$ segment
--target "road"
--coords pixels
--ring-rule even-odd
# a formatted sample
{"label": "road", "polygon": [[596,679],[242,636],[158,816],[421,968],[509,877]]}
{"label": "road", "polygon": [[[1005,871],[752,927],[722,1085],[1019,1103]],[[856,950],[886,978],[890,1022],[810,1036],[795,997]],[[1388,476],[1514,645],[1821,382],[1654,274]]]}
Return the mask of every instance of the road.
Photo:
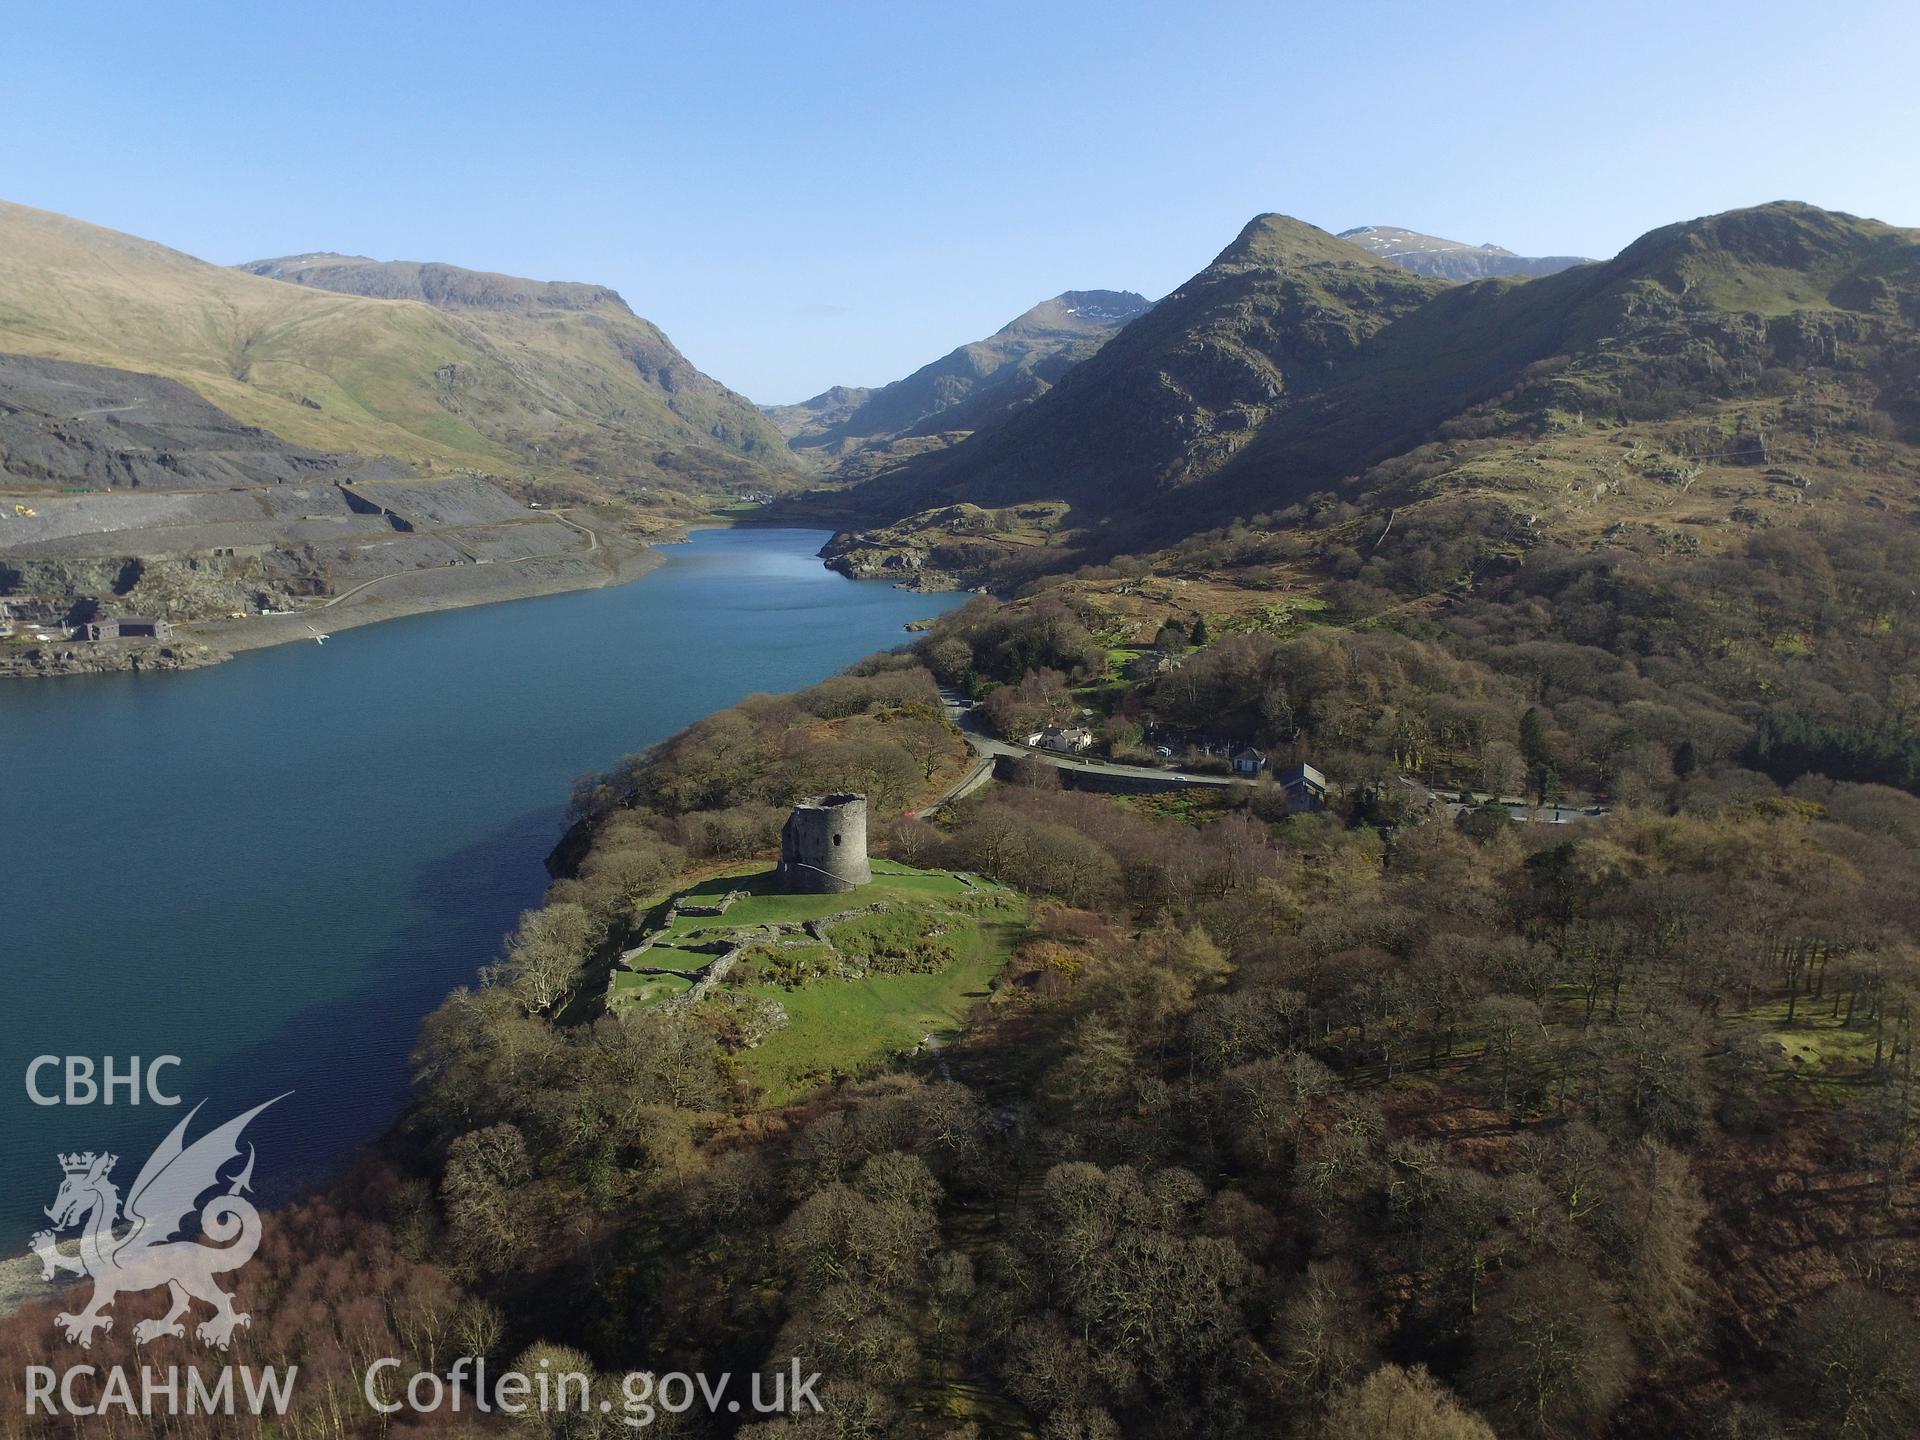
{"label": "road", "polygon": [[952,785],[938,797],[924,806],[910,812],[914,817],[923,818],[931,815],[943,807],[965,797],[989,781],[993,775],[994,761],[992,755],[981,755],[976,752],[976,760],[963,777]]}
{"label": "road", "polygon": [[1196,786],[1223,787],[1235,783],[1232,776],[1204,776],[1158,768],[1084,760],[1056,752],[1014,744],[988,736],[981,730],[976,708],[964,700],[943,691],[943,699],[947,712],[976,753],[986,757],[1003,756],[1034,759],[1062,770],[1134,777],[1162,781],[1173,780]]}
{"label": "road", "polygon": [[[993,757],[1031,758],[1061,770],[1177,781],[1199,787],[1224,787],[1236,783],[1235,777],[1205,776],[1150,767],[1093,762],[1000,740],[982,733],[976,708],[964,698],[943,690],[942,698],[948,715],[983,762],[940,798],[917,813],[925,815],[979,787]],[[1445,799],[1414,778],[1400,775],[1399,781],[1415,792],[1416,799],[1432,807],[1444,806],[1450,819],[1489,803],[1497,803],[1518,821],[1545,824],[1565,824],[1607,815],[1606,807],[1561,805],[1536,807],[1521,799],[1475,794],[1469,797],[1470,803]]]}
{"label": "road", "polygon": [[598,535],[593,529],[572,520],[558,510],[544,512],[564,525],[586,535],[589,539],[588,554],[598,550],[600,544]]}

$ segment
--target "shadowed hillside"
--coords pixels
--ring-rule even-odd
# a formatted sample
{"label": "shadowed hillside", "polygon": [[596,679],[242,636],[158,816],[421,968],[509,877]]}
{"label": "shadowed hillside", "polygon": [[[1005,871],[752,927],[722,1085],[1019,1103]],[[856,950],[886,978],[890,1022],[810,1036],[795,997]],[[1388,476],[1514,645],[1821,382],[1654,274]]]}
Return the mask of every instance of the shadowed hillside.
{"label": "shadowed hillside", "polygon": [[902,514],[956,500],[998,505],[1036,498],[1063,498],[1094,513],[1131,505],[1160,489],[1212,473],[1251,439],[1273,414],[1319,386],[1374,333],[1444,290],[1441,282],[1422,279],[1297,220],[1269,214],[1255,219],[1215,261],[1068,374],[1049,394],[994,432],[876,479],[861,499],[870,512]]}

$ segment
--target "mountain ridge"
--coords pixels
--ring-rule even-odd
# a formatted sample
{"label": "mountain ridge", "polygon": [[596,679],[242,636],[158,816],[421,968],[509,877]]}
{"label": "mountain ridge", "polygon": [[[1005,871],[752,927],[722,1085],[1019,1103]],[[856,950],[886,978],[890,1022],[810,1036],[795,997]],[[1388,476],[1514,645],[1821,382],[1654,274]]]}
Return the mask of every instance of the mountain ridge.
{"label": "mountain ridge", "polygon": [[[506,343],[523,345],[557,337],[563,345],[576,338],[563,332],[588,330],[609,343],[647,389],[657,394],[674,416],[726,448],[774,464],[784,453],[783,440],[752,403],[694,367],[657,326],[636,313],[616,290],[593,283],[537,280],[435,262],[383,261],[319,251],[303,255],[256,261],[237,267],[248,273],[308,288],[378,300],[414,301],[472,321]],[[585,376],[590,390],[606,388],[606,377]]]}
{"label": "mountain ridge", "polygon": [[1544,276],[1578,265],[1594,263],[1586,257],[1562,256],[1528,257],[1494,244],[1471,245],[1396,226],[1365,225],[1338,232],[1338,238],[1414,272],[1436,278],[1467,282],[1501,275]]}
{"label": "mountain ridge", "polygon": [[1030,308],[984,339],[962,345],[897,381],[872,389],[836,386],[796,405],[765,407],[795,450],[842,453],[904,438],[925,438],[949,431],[978,431],[993,428],[1044,394],[1073,366],[1098,349],[1114,332],[1151,308],[1146,298],[1130,291],[1078,290],[1063,292]]}
{"label": "mountain ridge", "polygon": [[498,272],[474,270],[440,262],[380,261],[364,256],[322,251],[246,262],[234,268],[268,278],[372,298],[413,299],[442,308],[521,308],[535,305],[583,309],[602,304],[612,304],[633,313],[626,301],[612,288],[584,282],[534,280]]}
{"label": "mountain ridge", "polygon": [[1273,410],[1324,384],[1334,365],[1381,328],[1449,288],[1443,282],[1420,277],[1289,216],[1256,215],[1215,260],[1065,375],[1049,393],[1001,426],[942,453],[911,459],[862,486],[877,518],[897,519],[912,511],[963,501],[990,506],[1045,499],[1100,503],[1096,497],[1140,496],[1211,471],[1253,436]]}
{"label": "mountain ridge", "polygon": [[[446,277],[468,275],[494,286],[513,279],[433,266],[440,303],[322,288],[206,262],[150,241],[30,207],[0,201],[0,351],[159,376],[180,382],[240,424],[262,427],[292,445],[369,455],[392,454],[415,466],[542,474],[621,486],[637,475],[693,487],[753,484],[788,464],[781,440],[747,402],[693,369],[661,333],[603,287],[568,287],[569,309],[527,304],[520,313],[449,304]],[[366,277],[393,274],[371,261],[338,268]],[[513,282],[532,298],[546,282]]]}
{"label": "mountain ridge", "polygon": [[[1742,466],[1759,462],[1780,429],[1915,432],[1920,407],[1920,233],[1792,202],[1780,202],[1653,230],[1612,259],[1536,278],[1498,277],[1462,285],[1422,278],[1285,217],[1258,216],[1208,266],[999,431],[893,467],[832,501],[860,527],[915,528],[913,517],[965,502],[994,509],[1063,501],[1072,511],[1051,540],[1054,568],[1118,553],[1156,550],[1182,535],[1326,497],[1389,506],[1459,492],[1524,497],[1540,436],[1562,436],[1564,455],[1543,466],[1576,494],[1581,484],[1572,455],[1601,466],[1600,496],[1613,494],[1610,430],[1639,436],[1637,458],[1665,449],[1662,471],[1680,473],[1736,453]],[[860,541],[850,531],[835,548],[887,548],[894,540]],[[1709,524],[1694,502],[1647,495]],[[1471,449],[1489,452],[1471,466],[1437,458]],[[1043,562],[1030,546],[1016,556],[1026,575]],[[1532,502],[1533,514],[1563,511],[1559,497]],[[1904,505],[1897,491],[1874,491],[1872,503]],[[1766,517],[1772,511],[1748,504],[1721,508]]]}
{"label": "mountain ridge", "polygon": [[[236,649],[310,637],[306,614],[325,603],[329,629],[415,611],[618,583],[653,563],[643,540],[667,535],[719,504],[785,487],[793,467],[779,436],[748,402],[702,374],[607,287],[526,281],[451,268],[337,260],[301,268],[333,289],[212,264],[148,241],[28,207],[0,203],[0,483],[11,493],[0,518],[0,598],[12,615],[63,639],[97,618],[133,614],[163,617],[196,638],[160,657],[168,664],[207,664]],[[0,653],[0,675],[56,674],[148,664],[140,647],[45,644]]]}

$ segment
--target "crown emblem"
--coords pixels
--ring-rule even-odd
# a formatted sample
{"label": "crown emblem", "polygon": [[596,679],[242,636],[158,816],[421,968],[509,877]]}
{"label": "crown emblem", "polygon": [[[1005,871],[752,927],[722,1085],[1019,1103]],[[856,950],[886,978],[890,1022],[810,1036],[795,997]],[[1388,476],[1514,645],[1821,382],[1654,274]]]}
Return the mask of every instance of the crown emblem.
{"label": "crown emblem", "polygon": [[96,1160],[100,1161],[100,1173],[105,1174],[111,1169],[117,1158],[112,1155],[99,1156],[94,1152],[77,1152],[70,1154],[63,1153],[58,1156],[62,1170],[69,1175],[83,1175],[91,1173],[94,1169]]}

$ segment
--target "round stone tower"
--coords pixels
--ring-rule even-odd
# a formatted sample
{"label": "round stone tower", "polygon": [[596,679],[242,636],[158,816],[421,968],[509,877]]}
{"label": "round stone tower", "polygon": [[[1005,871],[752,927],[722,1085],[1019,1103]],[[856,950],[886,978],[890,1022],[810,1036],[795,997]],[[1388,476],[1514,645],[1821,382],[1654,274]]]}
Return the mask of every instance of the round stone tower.
{"label": "round stone tower", "polygon": [[783,830],[778,876],[782,890],[795,893],[841,893],[855,890],[873,879],[867,855],[867,803],[864,794],[832,793],[804,801],[794,807]]}

